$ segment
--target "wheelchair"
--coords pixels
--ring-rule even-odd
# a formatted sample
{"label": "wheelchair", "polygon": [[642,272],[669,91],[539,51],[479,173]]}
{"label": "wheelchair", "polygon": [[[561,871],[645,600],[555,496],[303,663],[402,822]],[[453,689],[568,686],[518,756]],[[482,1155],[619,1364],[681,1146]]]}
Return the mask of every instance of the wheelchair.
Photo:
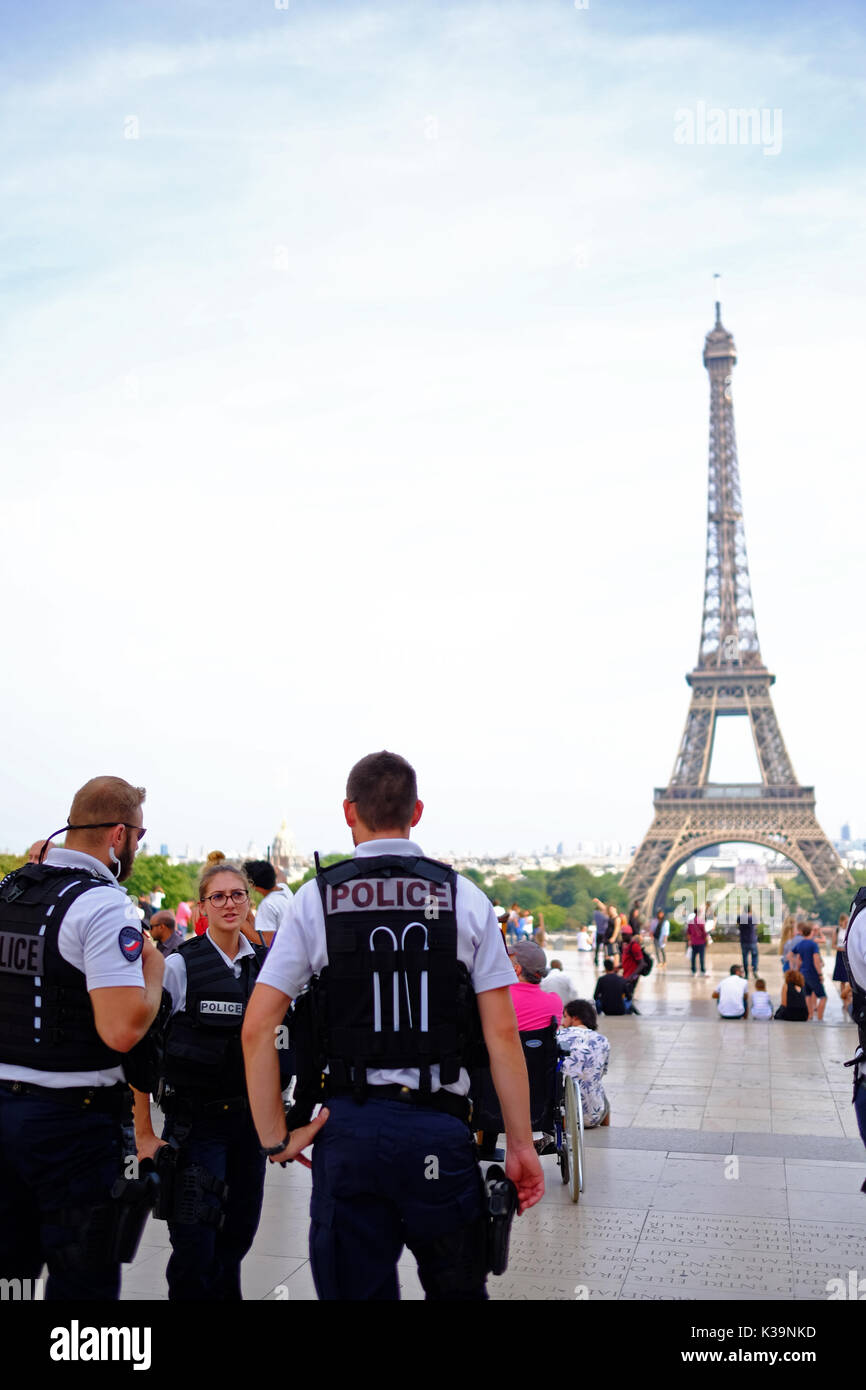
{"label": "wheelchair", "polygon": [[568,1184],[571,1200],[576,1203],[584,1189],[585,1170],[584,1121],[582,1101],[579,1084],[575,1078],[567,1076],[562,1065],[564,1058],[560,1058],[557,1068],[558,1084],[558,1109],[555,1134],[557,1158],[563,1184]]}
{"label": "wheelchair", "polygon": [[[520,1033],[529,1079],[531,1124],[533,1132],[544,1136],[536,1145],[540,1156],[556,1154],[563,1184],[568,1184],[571,1200],[576,1203],[584,1186],[584,1121],[579,1084],[563,1072],[562,1065],[564,1058],[556,1043],[557,1024],[554,1019],[547,1028]],[[473,1103],[473,1128],[488,1137],[497,1137],[504,1127],[501,1112],[489,1068],[480,1068],[472,1072],[470,1091]],[[495,1155],[481,1147],[481,1157],[485,1159]]]}

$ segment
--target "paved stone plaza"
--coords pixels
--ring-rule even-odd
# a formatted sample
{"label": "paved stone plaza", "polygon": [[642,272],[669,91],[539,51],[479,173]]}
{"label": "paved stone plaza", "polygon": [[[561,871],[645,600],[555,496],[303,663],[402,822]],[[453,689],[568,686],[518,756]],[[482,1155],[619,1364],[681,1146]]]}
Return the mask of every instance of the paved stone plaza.
{"label": "paved stone plaza", "polygon": [[[570,1203],[554,1158],[543,1159],[548,1188],[543,1202],[514,1222],[509,1272],[488,1282],[492,1299],[628,1299],[825,1300],[828,1280],[866,1273],[866,1195],[860,1193],[866,1164],[851,1105],[850,1073],[840,1065],[854,1052],[856,1029],[844,1019],[833,984],[823,1024],[719,1020],[710,993],[735,957],[731,949],[711,948],[707,978],[688,974],[682,946],[669,947],[667,976],[654,972],[637,990],[642,1015],[601,1021],[613,1051],[606,1084],[612,1107],[612,1127],[587,1134],[587,1187],[576,1207]],[[262,1222],[253,1249],[242,1267],[245,1298],[315,1298],[307,1257],[309,1171],[296,1166],[268,1171]],[[136,1262],[124,1272],[123,1299],[165,1299],[166,1225],[150,1220]],[[557,952],[584,997],[591,997],[596,975],[589,958],[563,948]],[[423,1297],[411,1257],[404,1257],[400,1267],[403,1298]],[[767,954],[762,963],[771,998],[779,1004],[779,957]]]}

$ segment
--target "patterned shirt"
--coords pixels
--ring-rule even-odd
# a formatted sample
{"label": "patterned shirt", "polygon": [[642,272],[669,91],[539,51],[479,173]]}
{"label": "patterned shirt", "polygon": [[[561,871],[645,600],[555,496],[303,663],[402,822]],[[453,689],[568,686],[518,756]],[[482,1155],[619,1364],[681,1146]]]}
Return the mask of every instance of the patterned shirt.
{"label": "patterned shirt", "polygon": [[556,1036],[560,1051],[567,1054],[563,1064],[564,1073],[578,1081],[583,1105],[585,1123],[589,1128],[598,1125],[603,1118],[607,1103],[601,1080],[607,1069],[610,1051],[609,1040],[600,1033],[583,1026],[575,1026],[561,1029]]}

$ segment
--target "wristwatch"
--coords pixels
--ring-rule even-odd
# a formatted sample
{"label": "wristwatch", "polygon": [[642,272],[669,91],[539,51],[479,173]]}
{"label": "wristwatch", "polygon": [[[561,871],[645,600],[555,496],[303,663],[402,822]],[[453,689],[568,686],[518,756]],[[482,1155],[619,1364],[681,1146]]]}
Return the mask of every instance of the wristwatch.
{"label": "wristwatch", "polygon": [[290,1135],[287,1130],[284,1140],[274,1146],[268,1147],[264,1147],[260,1146],[259,1151],[262,1156],[269,1157],[273,1156],[280,1152],[287,1147],[290,1142]]}

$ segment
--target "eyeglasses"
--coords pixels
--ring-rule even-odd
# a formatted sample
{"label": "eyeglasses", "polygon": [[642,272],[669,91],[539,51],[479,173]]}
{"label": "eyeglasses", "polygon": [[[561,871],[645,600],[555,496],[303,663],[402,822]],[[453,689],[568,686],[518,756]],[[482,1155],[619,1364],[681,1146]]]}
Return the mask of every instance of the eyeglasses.
{"label": "eyeglasses", "polygon": [[239,905],[248,899],[249,895],[247,890],[235,890],[230,893],[221,892],[217,892],[204,899],[205,902],[211,901],[215,907],[219,909],[226,905],[229,898],[233,904]]}
{"label": "eyeglasses", "polygon": [[121,822],[111,821],[113,822],[96,823],[92,823],[84,825],[72,825],[68,823],[64,828],[70,830],[79,830],[97,828],[112,828],[116,825],[120,824],[126,828],[135,830],[137,835],[137,840],[140,844],[146,833],[146,828]]}

